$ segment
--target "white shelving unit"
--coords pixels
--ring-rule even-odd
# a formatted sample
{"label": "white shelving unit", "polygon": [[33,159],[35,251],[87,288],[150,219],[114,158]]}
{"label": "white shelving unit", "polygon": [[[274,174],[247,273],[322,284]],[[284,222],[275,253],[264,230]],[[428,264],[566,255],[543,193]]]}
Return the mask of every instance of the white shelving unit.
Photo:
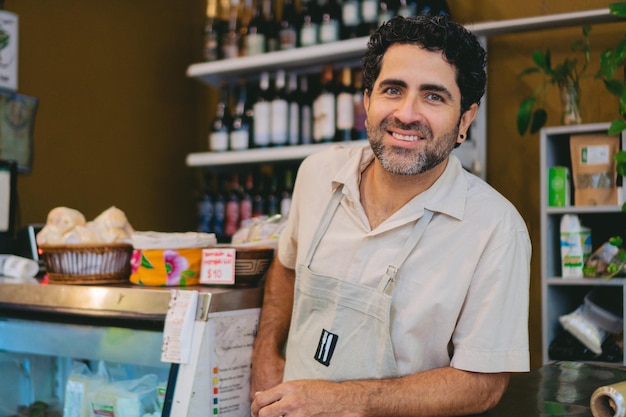
{"label": "white shelving unit", "polygon": [[[602,206],[580,206],[552,207],[548,206],[548,169],[553,166],[566,166],[571,170],[571,161],[569,143],[570,136],[575,134],[596,133],[607,133],[609,124],[607,123],[552,127],[542,129],[540,136],[540,176],[541,206],[540,210],[541,228],[541,277],[542,299],[542,356],[544,364],[554,361],[549,355],[549,345],[562,330],[558,317],[572,312],[584,302],[584,296],[593,288],[602,286],[612,287],[626,295],[626,278],[603,279],[593,278],[571,279],[561,277],[560,237],[560,222],[563,214],[577,214],[583,225],[591,228],[593,249],[594,250],[611,236],[622,235],[626,229],[626,213],[622,212],[620,205]],[[625,149],[624,133],[622,133],[621,142],[622,149]],[[623,306],[624,312],[626,318],[626,307]]]}
{"label": "white shelving unit", "polygon": [[[255,56],[192,64],[187,68],[187,76],[216,87],[222,81],[234,82],[241,77],[256,79],[261,71],[275,71],[280,68],[299,73],[319,73],[325,63],[332,63],[339,66],[358,66],[367,44],[368,38],[363,37],[337,42],[330,44],[318,45],[286,51],[278,51]],[[486,46],[486,37],[500,34],[565,27],[574,25],[611,22],[620,20],[605,9],[481,23],[467,25],[468,29],[478,35]],[[297,147],[257,149],[221,153],[201,152],[189,154],[185,163],[191,167],[208,167],[289,160],[299,160],[330,145],[326,144],[316,144]],[[486,179],[486,100],[484,100],[472,128],[470,136],[472,140],[465,143],[454,151],[461,160],[464,166]]]}

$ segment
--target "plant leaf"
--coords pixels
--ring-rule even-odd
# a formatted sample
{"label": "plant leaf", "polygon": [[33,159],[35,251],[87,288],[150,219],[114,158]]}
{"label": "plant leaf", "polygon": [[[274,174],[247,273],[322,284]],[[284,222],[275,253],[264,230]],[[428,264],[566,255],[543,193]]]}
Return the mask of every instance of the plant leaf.
{"label": "plant leaf", "polygon": [[626,2],[617,2],[609,4],[609,9],[612,14],[618,16],[626,16]]}
{"label": "plant leaf", "polygon": [[613,95],[619,97],[623,94],[624,90],[624,81],[613,79],[605,79],[604,82],[606,89]]}
{"label": "plant leaf", "polygon": [[532,122],[530,131],[531,133],[535,133],[539,131],[543,126],[545,126],[547,119],[547,112],[543,109],[537,109],[534,113],[532,118]]}
{"label": "plant leaf", "polygon": [[616,135],[618,134],[622,131],[626,129],[626,121],[625,121],[621,119],[615,119],[611,124],[609,128],[608,133],[610,135]]}
{"label": "plant leaf", "polygon": [[528,129],[530,122],[532,111],[536,101],[535,97],[528,97],[522,101],[519,107],[517,117],[517,125],[518,133],[523,137]]}
{"label": "plant leaf", "polygon": [[523,71],[519,73],[518,77],[522,77],[529,74],[534,73],[538,73],[540,70],[538,68],[534,67],[530,67],[523,70]]}
{"label": "plant leaf", "polygon": [[533,61],[536,65],[539,68],[545,72],[549,71],[550,67],[550,53],[549,49],[548,49],[545,54],[540,51],[533,51],[532,55]]}

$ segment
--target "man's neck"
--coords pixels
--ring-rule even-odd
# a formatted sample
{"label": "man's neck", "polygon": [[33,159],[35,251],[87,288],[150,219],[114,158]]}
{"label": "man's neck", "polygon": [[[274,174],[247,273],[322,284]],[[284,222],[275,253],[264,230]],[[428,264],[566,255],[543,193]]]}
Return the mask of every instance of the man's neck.
{"label": "man's neck", "polygon": [[383,168],[378,159],[374,158],[371,164],[361,173],[360,192],[360,199],[372,229],[377,227],[416,196],[428,189],[441,175],[447,165],[448,159],[429,171],[421,174],[409,176],[391,174]]}

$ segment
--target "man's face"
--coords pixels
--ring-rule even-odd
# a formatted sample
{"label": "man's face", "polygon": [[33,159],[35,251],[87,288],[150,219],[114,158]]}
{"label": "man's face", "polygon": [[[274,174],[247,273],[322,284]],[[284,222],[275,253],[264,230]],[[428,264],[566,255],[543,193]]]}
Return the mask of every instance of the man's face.
{"label": "man's face", "polygon": [[370,143],[375,153],[385,170],[398,175],[416,175],[430,170],[445,160],[457,142],[463,142],[459,137],[459,127],[464,134],[476,113],[476,104],[461,117],[460,112],[461,95],[456,80],[454,67],[447,63],[440,52],[431,52],[416,45],[404,44],[393,44],[386,52],[383,59],[380,73],[373,86],[371,95],[365,94],[364,103],[367,114],[367,129]]}

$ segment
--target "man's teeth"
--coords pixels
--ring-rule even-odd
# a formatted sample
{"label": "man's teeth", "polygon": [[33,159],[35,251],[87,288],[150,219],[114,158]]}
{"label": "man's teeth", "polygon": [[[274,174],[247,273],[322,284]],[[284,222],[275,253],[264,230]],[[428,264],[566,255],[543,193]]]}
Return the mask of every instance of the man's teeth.
{"label": "man's teeth", "polygon": [[415,141],[419,140],[419,137],[414,135],[403,135],[395,132],[391,135],[395,138],[399,140],[408,141]]}

